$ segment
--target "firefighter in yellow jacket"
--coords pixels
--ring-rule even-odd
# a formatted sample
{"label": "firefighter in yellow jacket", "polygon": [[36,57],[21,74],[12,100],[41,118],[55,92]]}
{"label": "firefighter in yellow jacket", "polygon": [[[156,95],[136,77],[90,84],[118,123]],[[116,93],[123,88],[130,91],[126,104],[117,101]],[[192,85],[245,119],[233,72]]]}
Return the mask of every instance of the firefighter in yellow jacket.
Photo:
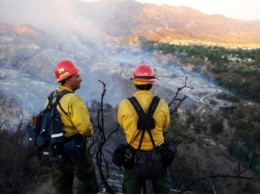
{"label": "firefighter in yellow jacket", "polygon": [[[146,64],[140,64],[134,71],[131,79],[136,89],[136,91],[133,96],[135,97],[141,106],[145,113],[148,109],[154,96],[150,90],[152,87],[156,79],[155,74],[153,69],[150,65]],[[124,99],[119,105],[118,112],[118,121],[120,125],[123,129],[126,136],[127,143],[131,145],[134,149],[138,149],[141,137],[138,134],[137,124],[138,120],[138,115],[132,105],[128,99]],[[151,130],[152,137],[156,146],[161,146],[164,142],[164,138],[163,133],[167,130],[170,120],[169,108],[167,103],[165,100],[161,99],[155,111],[153,116],[155,123],[155,128]],[[145,181],[135,176],[133,168],[125,168],[124,173],[123,192],[129,194],[139,194],[143,185]],[[155,194],[166,194],[170,193],[171,184],[171,180],[168,169],[166,169],[165,173],[160,177],[152,181],[153,186],[153,190]],[[148,133],[146,132],[143,139],[141,146],[141,151],[145,151],[144,152],[153,150],[154,148]]]}
{"label": "firefighter in yellow jacket", "polygon": [[56,82],[58,82],[62,85],[59,86],[58,92],[66,90],[70,92],[62,97],[57,108],[60,114],[63,125],[63,130],[65,138],[65,142],[72,139],[76,141],[78,147],[80,147],[81,156],[79,160],[75,161],[71,161],[65,158],[63,163],[58,163],[53,165],[53,184],[57,194],[72,194],[73,182],[75,175],[78,179],[79,184],[78,193],[83,194],[93,194],[97,192],[96,181],[96,177],[94,167],[91,159],[87,151],[86,144],[86,137],[93,137],[93,128],[90,117],[89,112],[81,97],[80,97],[74,92],[81,87],[80,86],[82,79],[79,73],[80,69],[69,60],[63,60],[58,63],[55,68]]}

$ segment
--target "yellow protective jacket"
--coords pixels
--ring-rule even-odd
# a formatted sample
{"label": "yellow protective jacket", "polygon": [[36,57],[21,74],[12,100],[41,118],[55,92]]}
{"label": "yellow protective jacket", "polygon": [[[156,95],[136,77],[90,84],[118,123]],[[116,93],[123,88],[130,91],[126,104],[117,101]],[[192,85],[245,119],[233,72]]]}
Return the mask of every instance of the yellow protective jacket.
{"label": "yellow protective jacket", "polygon": [[[127,143],[130,143],[132,147],[136,149],[138,148],[141,136],[141,132],[136,138],[136,134],[141,130],[137,130],[138,113],[135,110],[131,103],[128,99],[125,99],[119,103],[117,118],[120,125],[123,129],[126,135]],[[169,124],[170,120],[169,108],[167,103],[165,100],[161,99],[155,111],[153,116],[155,123],[155,128],[151,130],[152,135],[156,146],[161,145],[164,141],[163,132],[165,132]],[[138,90],[134,95],[145,112],[147,112],[151,102],[153,98],[152,92],[150,91]],[[153,150],[153,146],[151,140],[147,131],[146,130],[141,149],[146,151]]]}
{"label": "yellow protective jacket", "polygon": [[[78,133],[84,136],[91,137],[93,136],[93,126],[91,122],[89,112],[83,100],[69,88],[62,86],[60,86],[58,90],[59,92],[65,90],[72,92],[63,96],[60,101],[60,104],[65,112],[67,113],[67,115],[63,112],[61,108],[57,104],[57,110],[59,111],[63,125],[64,135],[65,137],[69,137]],[[48,100],[47,99],[46,104],[47,105],[48,104]]]}

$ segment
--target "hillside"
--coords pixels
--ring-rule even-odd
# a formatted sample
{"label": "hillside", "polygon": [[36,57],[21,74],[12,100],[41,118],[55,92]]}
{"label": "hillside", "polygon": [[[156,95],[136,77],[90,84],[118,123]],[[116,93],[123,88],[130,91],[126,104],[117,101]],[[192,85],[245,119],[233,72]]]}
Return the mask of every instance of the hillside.
{"label": "hillside", "polygon": [[[139,44],[138,39],[143,38],[149,40],[174,44],[190,45],[191,44],[217,46],[221,46],[231,48],[260,48],[260,21],[246,21],[229,18],[219,15],[207,15],[197,10],[181,6],[156,5],[150,4],[142,4],[132,0],[113,0],[109,1],[105,0],[90,2],[77,1],[71,2],[71,6],[70,15],[76,11],[75,16],[69,17],[68,21],[64,21],[60,23],[60,27],[56,27],[56,32],[60,37],[69,36],[71,43],[77,41],[95,45],[106,42],[113,42],[114,45],[120,43],[126,39],[128,43],[135,44]],[[35,42],[44,44],[45,37],[38,38],[42,31],[37,34],[33,34],[34,38],[39,40]],[[25,28],[21,27],[16,32],[30,33]],[[9,24],[5,25],[1,24],[0,30],[2,32],[7,29]],[[43,25],[37,24],[38,28]]]}
{"label": "hillside", "polygon": [[143,37],[149,40],[177,44],[191,44],[214,45],[229,47],[256,48],[260,48],[260,22],[251,22],[227,18],[221,15],[207,15],[193,9],[186,7],[169,6],[165,5],[141,4],[132,0],[126,0],[122,1],[100,1],[93,3],[79,3],[78,8],[83,15],[101,29],[102,31],[110,36],[118,38],[137,37]]}

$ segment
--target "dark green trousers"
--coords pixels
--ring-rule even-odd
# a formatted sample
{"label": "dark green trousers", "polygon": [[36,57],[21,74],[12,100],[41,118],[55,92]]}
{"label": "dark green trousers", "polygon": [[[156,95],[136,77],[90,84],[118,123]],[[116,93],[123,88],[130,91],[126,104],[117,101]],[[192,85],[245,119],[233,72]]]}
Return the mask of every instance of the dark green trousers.
{"label": "dark green trousers", "polygon": [[78,194],[96,194],[97,192],[97,185],[96,176],[93,164],[91,159],[86,151],[84,151],[82,158],[77,162],[67,162],[63,164],[57,164],[53,166],[53,185],[55,189],[57,194],[72,194],[73,185],[74,177],[76,176],[78,180]]}
{"label": "dark green trousers", "polygon": [[[124,174],[123,189],[123,193],[128,194],[140,194],[141,192],[142,187],[145,183],[146,180],[140,179],[135,177],[133,168],[129,169],[126,169],[125,167]],[[171,187],[172,183],[170,175],[169,168],[166,168],[166,172],[160,177],[156,179],[152,180],[153,189],[153,193],[156,194],[169,194],[170,192]]]}

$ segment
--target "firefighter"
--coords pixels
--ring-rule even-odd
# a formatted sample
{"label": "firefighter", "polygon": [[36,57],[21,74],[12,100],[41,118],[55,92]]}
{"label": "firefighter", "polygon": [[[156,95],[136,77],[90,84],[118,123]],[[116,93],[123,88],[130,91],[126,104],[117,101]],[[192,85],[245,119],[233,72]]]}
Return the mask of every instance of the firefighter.
{"label": "firefighter", "polygon": [[[155,74],[153,68],[148,64],[143,63],[138,66],[134,71],[131,80],[136,89],[136,91],[133,95],[137,100],[141,106],[145,113],[148,109],[154,96],[152,92],[150,91],[153,85],[156,80]],[[138,115],[128,99],[124,99],[119,103],[117,118],[120,125],[123,129],[126,136],[127,143],[131,145],[131,147],[137,150],[141,139],[140,135],[136,137],[135,136],[138,132],[137,125],[138,119]],[[164,138],[163,133],[166,131],[170,121],[170,117],[169,108],[167,102],[163,99],[161,99],[157,107],[153,117],[155,124],[155,128],[151,130],[152,137],[156,146],[161,146],[164,142]],[[137,194],[141,193],[141,189],[144,184],[146,180],[144,179],[137,178],[134,171],[134,165],[129,168],[124,168],[124,179],[122,188],[124,193],[131,194]],[[166,194],[170,193],[171,184],[171,180],[168,167],[165,172],[158,178],[152,180],[153,190],[154,194]],[[148,134],[146,133],[143,138],[140,150],[146,152],[153,151],[154,147]]]}
{"label": "firefighter", "polygon": [[[79,182],[78,193],[83,194],[93,194],[97,193],[97,188],[95,170],[91,159],[87,151],[86,142],[86,137],[93,137],[93,126],[90,117],[89,112],[82,98],[75,93],[76,90],[80,88],[80,86],[82,79],[79,73],[80,69],[74,64],[68,60],[62,60],[56,65],[55,70],[56,79],[55,81],[60,83],[58,91],[66,90],[70,92],[62,97],[57,108],[60,114],[63,125],[63,129],[65,140],[65,142],[74,138],[77,142],[77,146],[80,147],[80,159],[75,162],[65,157],[64,162],[62,163],[53,164],[53,185],[55,189],[57,194],[72,194],[74,177],[76,176]],[[75,153],[71,153],[72,156],[76,154]]]}

